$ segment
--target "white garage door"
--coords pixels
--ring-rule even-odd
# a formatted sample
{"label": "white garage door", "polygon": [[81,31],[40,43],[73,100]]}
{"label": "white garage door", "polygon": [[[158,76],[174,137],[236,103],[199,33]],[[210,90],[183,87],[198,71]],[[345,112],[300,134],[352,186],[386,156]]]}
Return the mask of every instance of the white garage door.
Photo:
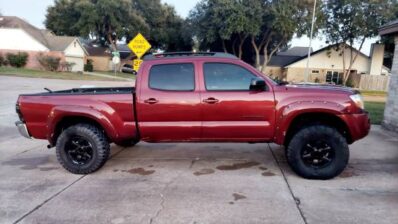
{"label": "white garage door", "polygon": [[72,70],[74,72],[83,71],[84,69],[84,58],[82,57],[72,57],[69,56],[65,57],[66,62],[73,63],[74,63],[74,67],[73,65]]}

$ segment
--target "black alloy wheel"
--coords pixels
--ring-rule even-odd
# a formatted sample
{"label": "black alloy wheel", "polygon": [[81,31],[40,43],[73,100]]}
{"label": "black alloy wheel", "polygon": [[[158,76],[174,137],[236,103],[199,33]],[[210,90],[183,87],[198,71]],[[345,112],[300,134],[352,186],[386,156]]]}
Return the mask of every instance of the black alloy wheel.
{"label": "black alloy wheel", "polygon": [[70,138],[66,143],[65,148],[66,153],[68,157],[74,164],[79,165],[84,165],[90,162],[93,158],[93,147],[91,143],[85,138],[82,136],[75,135]]}

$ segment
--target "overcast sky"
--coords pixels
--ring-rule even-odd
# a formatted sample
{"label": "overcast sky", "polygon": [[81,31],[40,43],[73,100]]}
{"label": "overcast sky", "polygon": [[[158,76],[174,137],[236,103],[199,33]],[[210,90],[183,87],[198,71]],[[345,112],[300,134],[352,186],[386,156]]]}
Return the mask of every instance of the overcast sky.
{"label": "overcast sky", "polygon": [[[44,22],[46,10],[48,6],[52,5],[54,0],[0,0],[0,11],[3,15],[10,16],[17,16],[22,18],[34,25],[40,28],[44,28]],[[190,9],[194,7],[199,0],[163,0],[161,1],[174,6],[178,14],[185,18],[188,14]],[[301,38],[294,38],[291,43],[292,46],[308,46],[309,42],[309,37],[303,37]],[[370,51],[370,45],[375,42],[379,38],[375,38],[366,41],[363,47],[362,51],[368,55]],[[312,46],[314,50],[316,50],[322,47],[326,46],[325,42],[318,38],[313,40]]]}

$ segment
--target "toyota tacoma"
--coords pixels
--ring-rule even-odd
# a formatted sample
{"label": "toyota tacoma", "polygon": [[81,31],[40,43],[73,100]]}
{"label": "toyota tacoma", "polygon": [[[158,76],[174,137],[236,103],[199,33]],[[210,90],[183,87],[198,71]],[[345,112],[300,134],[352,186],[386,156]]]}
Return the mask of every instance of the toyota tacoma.
{"label": "toyota tacoma", "polygon": [[275,143],[284,146],[288,164],[300,176],[311,179],[329,179],[341,174],[349,160],[349,149],[348,145],[366,136],[370,128],[370,122],[361,97],[358,91],[348,88],[329,85],[312,85],[308,84],[292,85],[275,82],[251,66],[231,55],[220,53],[166,53],[146,56],[136,78],[135,87],[95,88],[81,88],[32,94],[21,94],[16,102],[16,110],[20,120],[15,124],[22,135],[29,138],[47,139],[49,143],[48,148],[56,147],[57,159],[66,170],[76,174],[86,174],[94,172],[104,165],[110,155],[110,143],[125,146],[132,146],[140,141],[151,142],[198,142]]}

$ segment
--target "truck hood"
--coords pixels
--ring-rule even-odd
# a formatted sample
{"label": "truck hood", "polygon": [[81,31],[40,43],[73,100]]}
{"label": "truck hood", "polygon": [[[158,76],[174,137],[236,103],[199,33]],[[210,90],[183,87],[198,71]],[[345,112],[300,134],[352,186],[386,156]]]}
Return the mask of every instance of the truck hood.
{"label": "truck hood", "polygon": [[285,86],[287,88],[304,90],[311,91],[311,90],[316,91],[322,91],[339,92],[349,94],[349,95],[358,93],[360,92],[351,88],[342,86],[327,84],[289,84]]}

